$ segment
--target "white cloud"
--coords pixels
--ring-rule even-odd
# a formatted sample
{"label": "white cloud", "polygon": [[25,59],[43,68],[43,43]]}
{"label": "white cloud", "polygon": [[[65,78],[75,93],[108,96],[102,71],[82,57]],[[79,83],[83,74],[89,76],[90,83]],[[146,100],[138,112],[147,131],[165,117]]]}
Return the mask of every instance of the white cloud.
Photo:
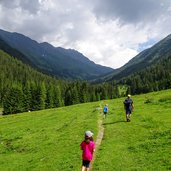
{"label": "white cloud", "polygon": [[11,2],[10,0],[0,0],[0,21],[1,29],[18,32],[30,37],[40,42],[45,41],[51,43],[55,46],[60,46],[66,48],[72,48],[77,50],[96,63],[115,68],[122,66],[138,53],[139,51],[152,45],[169,34],[171,33],[171,0],[126,0],[107,0],[103,1],[95,0],[94,1],[88,0],[84,1],[76,0],[24,0],[15,0]]}

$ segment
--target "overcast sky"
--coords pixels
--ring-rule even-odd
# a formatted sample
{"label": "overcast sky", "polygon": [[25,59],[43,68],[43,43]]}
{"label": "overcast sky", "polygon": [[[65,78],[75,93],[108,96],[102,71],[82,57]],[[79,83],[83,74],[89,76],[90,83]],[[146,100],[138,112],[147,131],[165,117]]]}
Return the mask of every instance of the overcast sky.
{"label": "overcast sky", "polygon": [[121,67],[123,65],[140,52],[145,49],[153,45],[171,33],[171,0],[0,0],[0,28],[7,31],[21,33],[39,42],[43,42],[45,41],[57,47],[69,48],[74,49],[82,53],[91,60],[98,64],[115,68]]}

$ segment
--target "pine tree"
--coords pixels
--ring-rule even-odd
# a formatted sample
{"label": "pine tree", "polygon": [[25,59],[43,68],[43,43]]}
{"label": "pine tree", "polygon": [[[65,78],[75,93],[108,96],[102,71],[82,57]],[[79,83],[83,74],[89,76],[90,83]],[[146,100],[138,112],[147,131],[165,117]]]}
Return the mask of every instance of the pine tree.
{"label": "pine tree", "polygon": [[66,106],[71,105],[73,104],[72,100],[72,96],[71,91],[69,88],[65,93],[65,104]]}
{"label": "pine tree", "polygon": [[24,112],[24,97],[21,85],[20,85],[14,84],[16,85],[13,85],[6,95],[3,105],[4,109],[4,114],[13,114],[17,113]]}
{"label": "pine tree", "polygon": [[54,99],[53,97],[54,101],[54,107],[60,107],[64,105],[63,98],[62,100],[62,95],[60,87],[58,85],[54,87]]}
{"label": "pine tree", "polygon": [[26,111],[30,111],[31,109],[31,91],[30,84],[31,83],[27,82],[23,85],[23,89],[22,87],[23,91],[24,97],[24,110]]}
{"label": "pine tree", "polygon": [[72,104],[76,104],[80,103],[79,100],[78,92],[77,89],[76,85],[73,85],[72,92],[71,90],[72,98]]}
{"label": "pine tree", "polygon": [[39,92],[37,86],[35,82],[31,82],[30,91],[31,89],[31,103],[30,104],[31,110],[35,111],[33,110],[38,110],[39,108],[39,101],[40,103],[39,98]]}
{"label": "pine tree", "polygon": [[51,84],[47,86],[46,91],[46,109],[51,108],[55,107],[54,106],[54,89],[52,85]]}

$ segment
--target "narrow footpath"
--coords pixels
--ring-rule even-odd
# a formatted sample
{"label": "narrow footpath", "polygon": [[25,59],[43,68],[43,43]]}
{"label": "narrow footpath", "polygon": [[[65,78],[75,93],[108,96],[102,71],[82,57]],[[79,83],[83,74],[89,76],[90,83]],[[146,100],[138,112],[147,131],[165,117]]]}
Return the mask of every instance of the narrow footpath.
{"label": "narrow footpath", "polygon": [[90,170],[91,171],[92,171],[93,167],[93,163],[94,163],[96,156],[97,151],[98,153],[98,149],[102,141],[104,134],[103,118],[103,113],[100,112],[100,116],[101,115],[98,122],[98,128],[99,126],[98,131],[98,133],[96,141],[96,147],[95,151],[93,155],[93,160],[91,161]]}

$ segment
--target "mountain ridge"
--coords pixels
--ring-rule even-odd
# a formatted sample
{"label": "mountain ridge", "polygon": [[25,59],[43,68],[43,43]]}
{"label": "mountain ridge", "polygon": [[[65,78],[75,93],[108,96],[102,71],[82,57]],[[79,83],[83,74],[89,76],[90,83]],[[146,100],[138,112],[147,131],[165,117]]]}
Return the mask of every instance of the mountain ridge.
{"label": "mountain ridge", "polygon": [[81,53],[73,49],[65,49],[61,47],[55,47],[47,42],[38,43],[37,41],[33,40],[28,37],[16,32],[12,33],[0,30],[0,48],[7,51],[7,53],[12,52],[10,55],[17,54],[15,57],[29,64],[46,74],[57,77],[62,79],[77,80],[87,80],[93,83],[98,83],[109,82],[115,80],[119,80],[130,75],[145,69],[146,68],[153,65],[162,58],[166,57],[166,54],[171,52],[171,34],[167,36],[153,46],[141,52],[121,67],[117,69],[112,69],[112,68],[99,65],[90,60]]}
{"label": "mountain ridge", "polygon": [[32,64],[38,68],[38,69],[48,73],[53,76],[58,76],[65,79],[72,79],[89,80],[97,77],[106,73],[110,72],[114,69],[96,64],[92,61],[89,60],[89,59],[79,52],[75,50],[70,49],[66,49],[59,47],[55,47],[47,42],[39,43],[37,41],[30,39],[30,38],[19,33],[12,33],[1,30],[0,31],[0,38],[8,44],[11,48],[15,49],[23,54],[28,60],[32,62]]}
{"label": "mountain ridge", "polygon": [[118,80],[124,77],[126,77],[139,71],[145,69],[145,68],[154,64],[159,60],[165,56],[166,56],[166,54],[171,52],[171,34],[170,34],[151,47],[141,52],[130,60],[126,64],[110,73],[111,74],[107,74],[102,78],[101,78],[98,80],[94,80],[94,82],[101,82],[101,80],[106,81],[106,82],[114,80]]}

